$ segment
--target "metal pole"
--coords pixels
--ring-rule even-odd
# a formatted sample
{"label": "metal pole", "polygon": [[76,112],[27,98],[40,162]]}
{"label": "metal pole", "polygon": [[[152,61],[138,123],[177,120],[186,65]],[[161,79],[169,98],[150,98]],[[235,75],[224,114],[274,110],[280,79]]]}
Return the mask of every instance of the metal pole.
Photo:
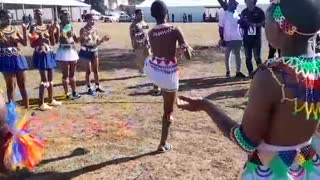
{"label": "metal pole", "polygon": [[25,11],[25,7],[23,3],[22,6],[24,15],[26,12]]}
{"label": "metal pole", "polygon": [[58,20],[58,9],[56,4],[55,6],[55,15],[57,22]]}
{"label": "metal pole", "polygon": [[4,5],[5,4],[1,3],[2,9],[4,9]]}

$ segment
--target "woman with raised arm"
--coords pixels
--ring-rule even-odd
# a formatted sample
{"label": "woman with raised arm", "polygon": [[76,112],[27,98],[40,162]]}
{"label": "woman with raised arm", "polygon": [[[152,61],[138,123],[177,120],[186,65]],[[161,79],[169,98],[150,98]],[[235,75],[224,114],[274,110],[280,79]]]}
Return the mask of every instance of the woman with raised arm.
{"label": "woman with raised arm", "polygon": [[[249,93],[249,101],[240,124],[232,119],[217,106],[205,99],[197,98],[179,97],[178,106],[189,111],[205,111],[226,137],[230,139],[244,151],[248,153],[248,158],[241,178],[245,180],[272,180],[279,179],[302,180],[311,180],[320,179],[320,150],[313,140],[317,138],[314,135],[319,124],[320,92],[320,59],[311,48],[310,38],[314,40],[320,28],[320,1],[312,0],[274,0],[266,12],[266,37],[273,47],[281,49],[282,57],[268,60],[256,73],[252,81]],[[303,9],[304,13],[298,13]]]}
{"label": "woman with raised arm", "polygon": [[170,126],[173,120],[172,115],[178,89],[179,85],[178,66],[177,68],[176,48],[177,42],[182,50],[185,52],[186,58],[191,59],[191,49],[185,41],[181,29],[167,23],[166,22],[168,11],[166,6],[164,2],[157,0],[152,4],[151,9],[151,15],[156,19],[157,23],[155,27],[149,31],[149,37],[151,48],[153,55],[146,60],[144,70],[147,75],[147,77],[151,79],[153,83],[161,88],[162,94],[164,101],[164,113],[162,119],[162,134],[159,147],[158,148],[159,151],[164,152],[168,151],[172,149],[172,145],[167,142],[168,135]]}
{"label": "woman with raised arm", "polygon": [[8,10],[2,9],[0,11],[0,71],[3,75],[5,79],[7,89],[7,93],[8,101],[15,102],[15,89],[17,83],[20,90],[23,102],[23,105],[25,108],[29,108],[29,102],[25,82],[26,84],[26,80],[25,71],[29,68],[27,62],[25,58],[21,53],[20,48],[19,50],[18,44],[25,46],[27,45],[27,25],[22,23],[22,34],[13,26],[11,25],[12,17],[11,13]]}
{"label": "woman with raised arm", "polygon": [[[71,98],[72,99],[78,99],[82,96],[76,92],[76,77],[75,75],[77,64],[78,59],[79,61],[79,57],[75,47],[75,43],[77,43],[80,41],[75,33],[70,21],[71,21],[71,17],[69,11],[65,10],[62,10],[60,16],[61,23],[60,25],[60,29],[57,34],[56,36],[58,36],[60,44],[56,54],[56,59],[60,64],[62,71],[62,79],[64,91],[67,99]],[[70,97],[69,88],[68,90],[69,82],[72,90],[72,93]]]}
{"label": "woman with raised arm", "polygon": [[[43,13],[41,9],[35,9],[34,12],[34,16],[36,23],[30,27],[30,46],[34,48],[33,61],[35,67],[39,70],[41,81],[39,88],[39,106],[42,111],[53,109],[51,106],[59,106],[63,103],[57,101],[53,99],[53,72],[56,65],[55,55],[53,51],[52,51],[50,47],[55,45],[55,41],[54,30],[56,27],[50,25],[44,24],[43,19]],[[48,91],[49,101],[49,105],[44,102],[44,97],[45,89],[49,90]]]}

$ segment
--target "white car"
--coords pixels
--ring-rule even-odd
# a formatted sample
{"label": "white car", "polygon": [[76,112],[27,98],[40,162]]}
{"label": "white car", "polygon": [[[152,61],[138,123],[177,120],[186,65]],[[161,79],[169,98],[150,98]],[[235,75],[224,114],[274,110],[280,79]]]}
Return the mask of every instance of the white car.
{"label": "white car", "polygon": [[120,14],[119,21],[120,22],[132,22],[132,18],[128,15],[126,14],[122,14],[121,16]]}
{"label": "white car", "polygon": [[104,17],[104,22],[119,22],[119,16],[118,16],[115,14],[109,14],[105,16]]}

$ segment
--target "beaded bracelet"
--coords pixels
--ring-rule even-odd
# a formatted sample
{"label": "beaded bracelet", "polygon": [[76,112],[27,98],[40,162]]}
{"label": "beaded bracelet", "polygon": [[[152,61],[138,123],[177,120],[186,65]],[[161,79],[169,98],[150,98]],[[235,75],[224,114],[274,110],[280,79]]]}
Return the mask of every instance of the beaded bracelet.
{"label": "beaded bracelet", "polygon": [[249,153],[251,153],[256,150],[257,145],[256,144],[251,142],[246,136],[243,131],[241,125],[236,125],[238,126],[234,126],[231,130],[230,135],[231,140],[237,144],[239,146],[245,151]]}

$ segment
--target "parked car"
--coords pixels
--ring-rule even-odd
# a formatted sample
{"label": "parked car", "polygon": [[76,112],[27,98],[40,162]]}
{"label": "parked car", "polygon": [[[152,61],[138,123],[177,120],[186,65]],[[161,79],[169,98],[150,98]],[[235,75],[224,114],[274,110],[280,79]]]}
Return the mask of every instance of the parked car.
{"label": "parked car", "polygon": [[128,15],[126,14],[122,14],[121,16],[120,14],[119,21],[120,22],[132,22],[133,19]]}
{"label": "parked car", "polygon": [[113,14],[109,14],[105,16],[104,17],[104,22],[119,22],[119,17]]}

